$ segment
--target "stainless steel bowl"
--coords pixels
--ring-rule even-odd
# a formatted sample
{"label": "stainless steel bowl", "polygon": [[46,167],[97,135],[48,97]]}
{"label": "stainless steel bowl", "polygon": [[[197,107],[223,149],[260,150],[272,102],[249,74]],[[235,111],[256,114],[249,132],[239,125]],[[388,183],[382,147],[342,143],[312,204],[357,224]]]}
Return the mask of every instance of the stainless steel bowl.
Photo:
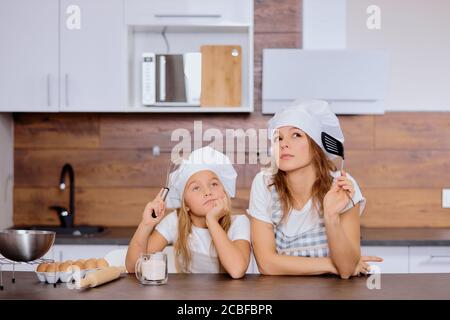
{"label": "stainless steel bowl", "polygon": [[40,258],[46,254],[53,245],[55,238],[55,232],[51,231],[23,230],[0,230],[0,254],[4,256],[4,257],[13,261],[22,262],[29,262]]}

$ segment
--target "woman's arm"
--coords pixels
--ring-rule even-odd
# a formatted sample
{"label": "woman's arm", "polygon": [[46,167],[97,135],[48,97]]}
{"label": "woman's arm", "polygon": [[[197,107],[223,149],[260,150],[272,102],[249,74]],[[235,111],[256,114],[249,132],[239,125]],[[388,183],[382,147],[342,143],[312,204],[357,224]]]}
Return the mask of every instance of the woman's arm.
{"label": "woman's arm", "polygon": [[346,172],[342,171],[341,176],[337,177],[332,186],[325,196],[323,204],[324,218],[330,255],[342,279],[348,279],[354,272],[355,268],[360,260],[360,234],[359,203],[343,214],[340,213],[347,205],[355,192],[353,183],[347,176]]}
{"label": "woman's arm", "polygon": [[329,218],[325,215],[325,223],[329,249],[330,251],[330,256],[340,274],[341,278],[346,279],[353,275],[355,268],[360,260],[360,230],[359,207],[359,203],[357,205],[340,216]]}
{"label": "woman's arm", "polygon": [[252,243],[259,270],[262,274],[271,275],[316,275],[333,273],[337,275],[337,271],[333,264],[331,259],[327,257],[323,258],[300,257],[280,255],[276,252],[275,238],[272,225],[261,221],[252,217],[251,221]]}
{"label": "woman's arm", "polygon": [[225,231],[216,219],[211,216],[207,216],[206,222],[220,261],[222,265],[231,277],[235,279],[243,277],[248,267],[250,259],[250,243],[245,240],[239,240],[231,241]]}

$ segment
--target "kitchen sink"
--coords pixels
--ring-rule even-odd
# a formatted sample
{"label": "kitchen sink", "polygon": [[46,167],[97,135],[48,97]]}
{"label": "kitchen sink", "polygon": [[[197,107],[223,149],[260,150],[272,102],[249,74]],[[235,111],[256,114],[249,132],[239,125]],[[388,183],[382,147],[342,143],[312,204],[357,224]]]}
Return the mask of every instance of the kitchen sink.
{"label": "kitchen sink", "polygon": [[37,226],[16,226],[11,229],[33,230],[37,230],[54,231],[57,235],[78,236],[91,236],[100,234],[104,232],[106,228],[101,226],[97,226],[83,225],[71,227],[48,226],[42,225]]}

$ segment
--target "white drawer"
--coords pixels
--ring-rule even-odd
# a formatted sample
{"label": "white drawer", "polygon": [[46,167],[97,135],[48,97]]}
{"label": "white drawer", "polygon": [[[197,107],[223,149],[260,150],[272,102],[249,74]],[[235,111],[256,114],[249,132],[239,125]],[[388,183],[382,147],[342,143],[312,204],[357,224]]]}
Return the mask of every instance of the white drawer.
{"label": "white drawer", "polygon": [[100,258],[104,257],[107,253],[120,247],[117,245],[54,245],[53,249],[54,253],[54,258],[56,261],[73,260],[95,258]]}
{"label": "white drawer", "polygon": [[212,0],[154,0],[150,1],[146,0],[127,0],[125,3],[125,23],[129,25],[209,25],[244,24],[252,24],[253,18],[253,0]]}
{"label": "white drawer", "polygon": [[376,246],[365,246],[361,248],[361,254],[365,256],[378,256],[384,259],[384,261],[380,263],[368,263],[371,265],[378,266],[381,273],[409,273],[408,259],[409,261],[408,247],[398,247]]}
{"label": "white drawer", "polygon": [[450,273],[450,247],[410,247],[410,273]]}

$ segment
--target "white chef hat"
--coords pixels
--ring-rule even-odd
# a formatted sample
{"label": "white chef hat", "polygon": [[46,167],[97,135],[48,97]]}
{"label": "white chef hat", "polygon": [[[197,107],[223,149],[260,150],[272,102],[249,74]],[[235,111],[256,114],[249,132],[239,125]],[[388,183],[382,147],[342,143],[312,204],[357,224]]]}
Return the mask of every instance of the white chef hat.
{"label": "white chef hat", "polygon": [[328,157],[330,159],[334,159],[336,156],[326,151],[322,143],[321,137],[321,133],[324,132],[339,140],[342,144],[344,141],[344,137],[338,119],[331,109],[326,101],[320,100],[296,100],[292,105],[283,109],[275,114],[269,121],[269,139],[272,140],[276,129],[285,126],[293,126],[298,128],[305,132],[310,137],[319,145]]}
{"label": "white chef hat", "polygon": [[215,173],[218,177],[223,185],[225,190],[230,197],[234,197],[235,193],[237,174],[228,157],[222,153],[208,146],[194,150],[187,159],[183,159],[176,171],[170,174],[169,181],[169,191],[166,200],[167,208],[177,208],[181,207],[181,202],[186,184],[189,178],[194,174],[200,171],[209,170]]}

